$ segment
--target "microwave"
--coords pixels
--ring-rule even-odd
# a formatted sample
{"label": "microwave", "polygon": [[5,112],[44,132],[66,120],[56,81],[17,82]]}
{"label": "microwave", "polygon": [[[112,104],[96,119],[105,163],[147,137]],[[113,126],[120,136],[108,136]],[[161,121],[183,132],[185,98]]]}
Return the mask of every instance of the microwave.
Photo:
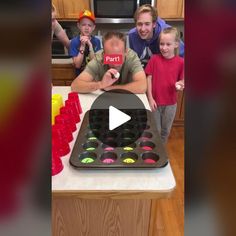
{"label": "microwave", "polygon": [[90,0],[90,4],[91,10],[94,14],[96,18],[96,23],[134,23],[134,21],[133,17],[135,12],[138,7],[145,4],[149,4],[155,7],[156,5],[156,0]]}

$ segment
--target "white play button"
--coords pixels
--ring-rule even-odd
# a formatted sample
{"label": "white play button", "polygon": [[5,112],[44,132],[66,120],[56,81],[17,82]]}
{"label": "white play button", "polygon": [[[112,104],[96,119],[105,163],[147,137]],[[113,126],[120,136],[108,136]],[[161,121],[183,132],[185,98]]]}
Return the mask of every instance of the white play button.
{"label": "white play button", "polygon": [[[88,140],[95,137],[97,140],[96,142],[104,144],[102,147],[105,151],[106,146],[111,147],[128,147],[134,143],[140,138],[144,131],[148,127],[147,122],[148,121],[146,108],[143,103],[139,98],[139,97],[125,90],[110,90],[112,91],[107,91],[98,96],[92,105],[89,111],[89,123],[86,129]],[[85,127],[81,123],[81,130]],[[80,131],[84,133],[85,131]]]}
{"label": "white play button", "polygon": [[112,106],[109,106],[109,129],[110,131],[118,127],[131,119],[131,117],[123,112],[122,112],[116,108]]}

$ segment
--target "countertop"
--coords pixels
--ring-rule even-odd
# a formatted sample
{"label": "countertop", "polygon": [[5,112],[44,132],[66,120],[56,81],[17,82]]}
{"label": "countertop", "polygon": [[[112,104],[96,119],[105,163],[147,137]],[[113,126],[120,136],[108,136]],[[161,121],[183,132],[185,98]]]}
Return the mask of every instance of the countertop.
{"label": "countertop", "polygon": [[[76,193],[87,191],[122,191],[161,192],[171,192],[175,188],[176,184],[170,164],[162,168],[139,170],[126,170],[121,169],[117,170],[78,170],[72,167],[69,163],[70,153],[67,155],[62,157],[64,168],[60,173],[52,177],[52,192],[57,193],[66,193],[67,191],[78,192]],[[79,94],[81,104],[83,111],[81,115],[81,122],[77,126],[77,130],[73,134],[74,139],[70,144],[71,152],[79,131],[82,120],[86,111],[90,109],[92,103],[102,91],[97,91],[89,94]],[[52,94],[61,94],[64,102],[67,98],[68,94],[71,90],[69,86],[52,87]],[[142,101],[147,109],[150,109],[147,98],[145,94],[136,94]]]}
{"label": "countertop", "polygon": [[72,58],[65,58],[67,59],[63,58],[65,59],[53,58],[55,59],[51,59],[51,63],[54,64],[72,64],[73,62]]}

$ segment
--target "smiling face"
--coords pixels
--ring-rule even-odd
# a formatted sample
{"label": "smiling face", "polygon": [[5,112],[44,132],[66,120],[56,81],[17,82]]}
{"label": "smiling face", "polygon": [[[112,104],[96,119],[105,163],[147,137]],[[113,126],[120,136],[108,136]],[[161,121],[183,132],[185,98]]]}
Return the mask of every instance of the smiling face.
{"label": "smiling face", "polygon": [[164,57],[168,59],[169,59],[175,56],[175,49],[178,48],[178,44],[179,45],[175,38],[175,34],[171,33],[161,33],[160,36],[160,51],[163,56]]}
{"label": "smiling face", "polygon": [[78,25],[77,23],[79,30],[80,28],[81,35],[86,36],[91,36],[92,33],[95,28],[95,25],[93,21],[85,17],[81,19],[78,23]]}
{"label": "smiling face", "polygon": [[145,40],[150,40],[153,36],[153,29],[154,29],[156,24],[153,21],[151,14],[148,12],[144,12],[139,15],[137,19],[136,26],[138,33],[141,38]]}

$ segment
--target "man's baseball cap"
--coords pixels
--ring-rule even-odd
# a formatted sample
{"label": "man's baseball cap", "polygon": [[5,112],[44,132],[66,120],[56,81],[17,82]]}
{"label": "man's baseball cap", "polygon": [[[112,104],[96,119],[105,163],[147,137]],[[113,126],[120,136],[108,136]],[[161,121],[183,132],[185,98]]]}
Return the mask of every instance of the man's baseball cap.
{"label": "man's baseball cap", "polygon": [[85,17],[91,20],[95,23],[95,16],[94,15],[91,11],[87,10],[83,10],[85,11],[81,11],[79,15],[78,21],[79,21],[83,18]]}

